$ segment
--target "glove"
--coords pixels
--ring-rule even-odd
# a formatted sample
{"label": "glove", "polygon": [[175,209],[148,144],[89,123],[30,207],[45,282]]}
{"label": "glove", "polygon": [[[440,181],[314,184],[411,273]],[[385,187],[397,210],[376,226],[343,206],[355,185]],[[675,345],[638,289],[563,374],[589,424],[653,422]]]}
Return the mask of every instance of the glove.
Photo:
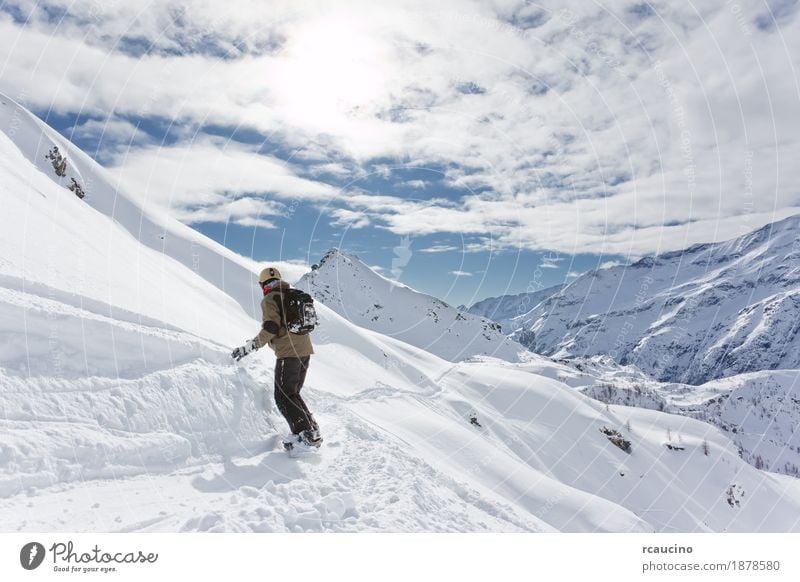
{"label": "glove", "polygon": [[257,350],[255,340],[250,340],[243,346],[235,348],[231,354],[231,358],[235,359],[237,362],[243,358],[247,355]]}

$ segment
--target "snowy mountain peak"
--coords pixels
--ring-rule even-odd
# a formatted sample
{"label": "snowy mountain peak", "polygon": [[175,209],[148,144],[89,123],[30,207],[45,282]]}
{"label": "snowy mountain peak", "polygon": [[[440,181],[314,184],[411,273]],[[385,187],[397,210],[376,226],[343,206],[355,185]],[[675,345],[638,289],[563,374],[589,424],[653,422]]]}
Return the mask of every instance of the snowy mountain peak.
{"label": "snowy mountain peak", "polygon": [[327,251],[323,257],[319,260],[318,266],[322,266],[331,261],[342,260],[346,260],[346,262],[352,262],[352,260],[359,260],[355,255],[352,257],[349,256],[337,247],[333,247]]}
{"label": "snowy mountain peak", "polygon": [[[397,281],[384,276],[361,260],[357,255],[344,251],[337,247],[333,247],[326,252],[317,264],[312,265],[312,273],[319,271],[326,273],[326,276],[331,277],[335,273],[345,274],[350,277],[361,277],[367,280],[381,281],[377,285],[387,285],[390,291],[398,287],[409,289],[407,286]],[[440,300],[430,297],[443,305],[447,305]]]}
{"label": "snowy mountain peak", "polygon": [[298,282],[298,287],[306,290],[318,300],[355,324],[402,340],[451,361],[459,361],[475,356],[491,356],[510,361],[518,361],[525,348],[503,335],[500,325],[485,318],[462,312],[437,298],[414,290],[401,283],[384,277],[355,256],[334,248],[326,253],[315,267]]}
{"label": "snowy mountain peak", "polygon": [[622,364],[633,364],[658,380],[696,384],[740,373],[765,369],[800,368],[800,248],[797,235],[800,230],[800,215],[794,215],[729,241],[695,245],[686,249],[645,258],[627,267],[619,266],[588,273],[537,306],[522,318],[526,328],[525,343],[537,352],[565,357],[609,354]]}
{"label": "snowy mountain peak", "polygon": [[497,297],[490,297],[474,303],[471,307],[462,309],[472,314],[487,318],[500,324],[504,334],[515,337],[518,330],[525,324],[520,318],[541,302],[563,289],[564,285],[560,284],[535,291],[511,295],[505,295]]}

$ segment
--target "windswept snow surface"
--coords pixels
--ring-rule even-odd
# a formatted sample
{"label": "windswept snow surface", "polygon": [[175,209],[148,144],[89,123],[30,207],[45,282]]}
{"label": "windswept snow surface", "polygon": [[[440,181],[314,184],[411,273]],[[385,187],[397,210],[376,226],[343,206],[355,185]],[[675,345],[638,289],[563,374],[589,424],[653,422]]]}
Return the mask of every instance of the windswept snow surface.
{"label": "windswept snow surface", "polygon": [[[320,304],[321,325],[314,335],[316,349],[304,393],[322,426],[326,444],[317,452],[291,460],[278,447],[285,427],[271,405],[273,355],[261,352],[233,365],[228,351],[259,329],[253,316],[255,265],[148,208],[146,195],[118,193],[102,169],[9,99],[0,104],[0,451],[0,511],[6,531],[800,531],[800,480],[758,470],[740,460],[735,444],[720,429],[696,419],[600,403],[572,388],[585,379],[570,368],[531,355],[523,364],[475,354],[469,361],[453,362],[397,338],[358,326]],[[40,159],[57,142],[89,194],[84,201],[72,195]],[[632,443],[630,454],[618,448],[601,432],[603,427],[616,430]],[[685,446],[680,451],[664,447],[668,429]]]}

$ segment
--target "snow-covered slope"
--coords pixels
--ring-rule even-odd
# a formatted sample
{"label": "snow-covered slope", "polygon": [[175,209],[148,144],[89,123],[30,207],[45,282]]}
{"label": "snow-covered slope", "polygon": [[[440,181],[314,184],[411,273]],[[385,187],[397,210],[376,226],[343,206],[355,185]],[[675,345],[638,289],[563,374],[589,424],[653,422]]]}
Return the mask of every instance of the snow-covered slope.
{"label": "snow-covered slope", "polygon": [[[10,98],[0,94],[0,176],[6,196],[3,227],[0,236],[3,252],[0,262],[0,273],[41,282],[61,291],[78,294],[174,323],[195,331],[212,317],[221,340],[230,341],[239,317],[259,314],[260,295],[253,272],[258,272],[258,266],[170,217],[148,202],[146,193],[129,193],[119,188],[112,175],[67,140]],[[56,145],[68,160],[66,175],[59,179],[45,155]],[[298,278],[305,269],[288,263],[277,263],[290,280]],[[83,202],[65,189],[74,177],[87,193]],[[164,277],[181,282],[177,288],[160,284]],[[22,194],[31,189],[38,193],[39,199],[30,199]],[[164,297],[165,288],[178,296]],[[87,205],[98,212],[85,212]],[[227,317],[233,317],[229,325],[224,324]]]}
{"label": "snow-covered slope", "polygon": [[606,366],[603,371],[595,367],[582,380],[595,376],[582,389],[585,394],[604,402],[646,408],[684,415],[714,424],[726,433],[740,450],[741,457],[758,468],[800,477],[800,370],[758,371],[710,381],[698,386],[654,381],[635,369]]}
{"label": "snow-covered slope", "polygon": [[800,365],[800,216],[795,215],[728,242],[692,246],[688,249],[645,258],[630,266],[602,269],[588,273],[537,306],[523,318],[528,333],[517,338],[537,352],[562,357],[607,354],[622,364],[633,364],[659,380],[696,384],[741,373],[769,369],[798,369]]}
{"label": "snow-covered slope", "polygon": [[[731,441],[719,430],[699,421],[642,409],[605,406],[560,383],[497,360],[452,364],[399,341],[354,326],[323,306],[320,310],[327,333],[319,341],[305,392],[327,436],[324,448],[311,459],[289,460],[277,448],[277,437],[270,426],[280,422],[265,398],[271,377],[271,358],[257,354],[241,368],[227,364],[225,351],[185,334],[127,327],[123,322],[100,321],[97,325],[126,349],[125,332],[140,347],[127,360],[124,377],[116,377],[107,357],[114,352],[100,335],[89,360],[100,354],[94,375],[40,369],[27,376],[3,369],[0,408],[3,412],[0,469],[0,507],[8,530],[223,531],[787,531],[799,529],[800,481],[763,472],[743,463]],[[27,318],[60,318],[60,326],[75,335],[63,337],[64,345],[80,350],[80,329],[95,317],[39,301],[24,306]],[[630,454],[618,449],[600,431],[606,428],[617,430],[632,443]],[[679,451],[665,448],[670,430],[685,448]],[[172,362],[157,358],[165,349],[175,355]]]}
{"label": "snow-covered slope", "polygon": [[[166,237],[193,242],[199,257],[226,270],[197,271],[183,261],[183,243],[161,249],[139,239],[135,224],[148,219],[134,196],[120,198],[133,217],[105,211],[99,192],[114,192],[101,170],[69,146],[59,147],[79,162],[80,178],[94,177],[92,202],[79,200],[25,153],[26,144],[63,140],[24,112],[0,122],[0,313],[0,512],[5,531],[799,531],[800,480],[760,471],[740,460],[736,447],[722,430],[697,420],[650,410],[603,405],[565,384],[579,379],[566,368],[534,357],[523,365],[485,357],[455,364],[400,340],[358,326],[320,304],[321,326],[314,336],[316,350],[304,392],[324,431],[326,443],[316,455],[292,460],[276,448],[285,428],[271,406],[272,355],[258,352],[236,365],[227,357],[232,343],[254,334],[260,323],[249,316],[253,275],[242,260],[202,237],[172,224]],[[616,430],[632,444],[629,453],[619,449],[600,430]],[[667,449],[664,434],[680,434],[683,450]]]}
{"label": "snow-covered slope", "polygon": [[518,318],[528,313],[541,302],[563,289],[565,285],[561,284],[531,292],[487,298],[475,303],[466,310],[468,313],[494,321],[501,325],[502,331],[508,335],[513,334],[524,323]]}
{"label": "snow-covered slope", "polygon": [[402,340],[451,361],[461,361],[476,355],[488,355],[511,361],[518,361],[525,348],[504,336],[498,324],[489,320],[460,311],[438,299],[381,276],[357,258],[333,248],[319,261],[318,268],[302,277],[296,286],[306,290],[317,299],[353,323]]}

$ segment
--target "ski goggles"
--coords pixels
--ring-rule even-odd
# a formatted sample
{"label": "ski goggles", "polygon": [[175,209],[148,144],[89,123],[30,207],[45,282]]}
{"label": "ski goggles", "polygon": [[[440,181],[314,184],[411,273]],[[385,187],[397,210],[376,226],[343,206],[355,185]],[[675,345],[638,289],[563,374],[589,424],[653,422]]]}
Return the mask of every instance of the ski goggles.
{"label": "ski goggles", "polygon": [[271,279],[264,282],[257,283],[264,293],[266,293],[273,288],[279,283],[279,279]]}

